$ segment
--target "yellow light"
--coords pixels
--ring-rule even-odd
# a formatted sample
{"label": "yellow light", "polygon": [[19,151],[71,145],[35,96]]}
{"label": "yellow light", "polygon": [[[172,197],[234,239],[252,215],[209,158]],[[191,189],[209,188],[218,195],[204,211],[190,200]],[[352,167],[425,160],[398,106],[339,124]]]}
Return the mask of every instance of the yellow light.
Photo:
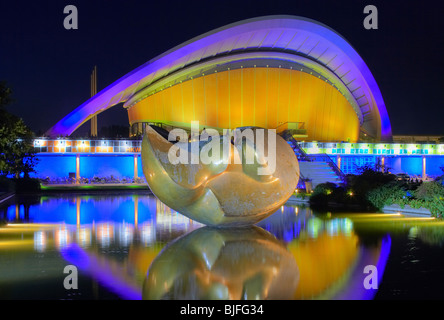
{"label": "yellow light", "polygon": [[12,240],[10,241],[0,241],[0,249],[9,248],[14,248],[28,246],[33,246],[34,244],[34,240]]}
{"label": "yellow light", "polygon": [[[138,122],[142,119],[156,119],[160,121],[183,123],[190,123],[192,118],[207,126],[212,126],[220,128],[231,128],[253,124],[266,128],[276,128],[280,122],[311,122],[313,118],[316,124],[308,127],[306,131],[307,138],[311,140],[347,140],[348,136],[352,142],[358,140],[359,132],[359,120],[350,104],[338,90],[325,90],[325,81],[299,71],[279,68],[246,68],[230,71],[230,77],[223,71],[207,75],[194,79],[194,87],[189,82],[185,85],[175,85],[145,97],[133,105],[128,111],[130,123]],[[223,116],[208,107],[217,102],[221,105],[230,103],[232,105],[243,104],[243,115],[233,112],[228,116]],[[326,104],[317,104],[311,99],[313,95],[319,95],[323,100],[333,102]],[[289,90],[298,90],[299,95],[291,95],[283,100],[281,96]],[[322,116],[314,118],[313,115],[328,114],[329,120],[327,124]],[[228,90],[234,90],[239,93],[229,99]],[[289,111],[279,113],[278,109],[287,110],[289,105],[295,105]],[[274,87],[282,86],[287,90],[269,90]],[[241,101],[241,97],[248,95],[252,98],[247,101]],[[272,106],[268,105],[267,101],[276,101]],[[176,110],[171,110],[171,105],[178,106]],[[334,113],[330,113],[330,108],[338,110]],[[164,110],[157,114],[155,110]],[[259,111],[263,116],[258,117]],[[327,130],[320,130],[327,126]],[[224,91],[228,94],[221,95]],[[253,91],[247,88],[255,88]],[[268,99],[264,98],[268,93]],[[278,113],[279,117],[274,116]]]}
{"label": "yellow light", "polygon": [[50,227],[56,227],[59,225],[55,224],[36,224],[38,223],[32,224],[20,223],[16,224],[12,223],[8,223],[7,226],[10,227],[16,227],[33,228]]}

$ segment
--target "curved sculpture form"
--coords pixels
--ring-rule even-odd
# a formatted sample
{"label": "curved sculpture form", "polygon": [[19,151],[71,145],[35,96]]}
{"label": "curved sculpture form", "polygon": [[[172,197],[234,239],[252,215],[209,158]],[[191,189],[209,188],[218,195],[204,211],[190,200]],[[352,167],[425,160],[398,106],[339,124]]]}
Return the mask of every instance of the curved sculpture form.
{"label": "curved sculpture form", "polygon": [[[314,20],[295,16],[267,16],[237,22],[206,33],[180,45],[149,61],[112,84],[87,101],[69,114],[48,131],[49,136],[69,135],[82,124],[95,115],[115,105],[123,102],[128,110],[130,123],[151,122],[188,122],[188,116],[210,127],[214,121],[198,109],[203,107],[208,114],[218,108],[230,108],[242,109],[243,100],[232,95],[234,100],[223,106],[213,103],[206,105],[205,98],[201,99],[205,105],[196,102],[196,114],[186,114],[186,110],[178,110],[179,105],[171,105],[161,110],[158,103],[165,103],[158,93],[185,83],[197,93],[193,96],[189,91],[187,96],[198,97],[210,87],[204,84],[205,90],[200,90],[197,85],[191,87],[192,79],[204,78],[216,72],[236,71],[243,68],[252,71],[255,67],[273,71],[273,77],[288,73],[293,73],[293,80],[284,80],[285,85],[280,89],[268,89],[279,94],[280,99],[267,104],[261,112],[271,112],[266,121],[265,128],[274,128],[276,122],[305,122],[316,121],[302,115],[312,105],[291,105],[298,99],[291,100],[291,92],[288,88],[300,74],[309,75],[302,81],[317,79],[327,85],[327,89],[339,92],[341,96],[326,94],[324,99],[313,102],[313,106],[322,105],[326,108],[324,117],[329,118],[330,102],[342,99],[341,106],[335,114],[347,113],[353,120],[353,126],[374,139],[387,141],[391,139],[391,127],[386,108],[380,91],[368,67],[353,47],[339,34],[327,26]],[[253,125],[265,126],[236,112],[232,112],[229,128]],[[334,119],[328,122],[306,123],[309,128],[327,127],[330,123],[336,123]],[[289,114],[286,109],[301,108],[301,113]],[[266,110],[269,104],[278,109],[277,116],[275,111]],[[249,87],[257,82],[244,79]],[[273,86],[283,80],[278,80],[270,82]],[[183,116],[179,119],[174,118],[179,112]],[[355,140],[358,134],[354,133],[350,140]],[[324,137],[323,133],[312,138],[316,141],[318,136]],[[244,95],[247,89],[243,88],[240,96]],[[158,97],[147,103],[151,96]],[[329,130],[342,130],[333,126]],[[336,134],[330,140],[338,139]],[[287,115],[285,119],[279,119],[283,115]],[[348,135],[343,134],[345,141]],[[324,142],[329,139],[327,134]]]}
{"label": "curved sculpture form", "polygon": [[228,230],[203,227],[177,240],[163,250],[151,265],[143,285],[142,298],[146,300],[171,299],[213,299],[232,300],[249,299],[292,299],[299,280],[299,272],[294,258],[284,245],[273,236],[261,228],[255,227],[241,230],[235,229]]}
{"label": "curved sculpture form", "polygon": [[[193,150],[192,143],[179,143],[173,144],[148,125],[142,144],[142,162],[144,175],[151,190],[160,200],[168,206],[192,219],[208,225],[219,226],[240,226],[253,224],[265,218],[274,212],[287,201],[296,188],[299,177],[299,168],[296,156],[291,148],[284,139],[275,134],[271,135],[275,140],[275,165],[270,166],[270,154],[274,152],[269,147],[271,142],[268,130],[265,130],[263,146],[265,152],[260,152],[259,144],[255,144],[247,137],[236,145],[222,138],[217,146],[221,150],[219,157],[207,164],[200,160],[196,163],[172,163],[169,157],[170,151],[174,145],[188,159],[192,158],[194,153],[201,156],[214,140],[204,143],[200,142],[197,150]],[[248,154],[254,154],[254,161],[248,162]],[[250,128],[255,134],[258,128]],[[224,147],[228,148],[227,154],[223,152]],[[268,162],[264,157],[268,153]]]}

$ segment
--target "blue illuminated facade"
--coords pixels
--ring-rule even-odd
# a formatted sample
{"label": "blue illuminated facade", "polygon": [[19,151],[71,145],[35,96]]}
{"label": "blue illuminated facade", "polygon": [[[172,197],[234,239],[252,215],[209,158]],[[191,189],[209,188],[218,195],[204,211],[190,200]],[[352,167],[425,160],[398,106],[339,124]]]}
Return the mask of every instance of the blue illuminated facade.
{"label": "blue illuminated facade", "polygon": [[[36,172],[32,175],[38,178],[64,182],[71,176],[78,174],[78,177],[87,179],[102,178],[121,180],[125,179],[129,180],[143,176],[140,152],[140,140],[55,140],[35,139],[34,144],[39,161],[36,167]],[[444,144],[429,144],[371,143],[313,142],[297,142],[307,155],[317,155],[321,154],[328,155],[344,174],[357,174],[359,168],[367,165],[374,166],[379,163],[392,173],[406,173],[413,177],[422,178],[428,177],[432,178],[443,174],[444,162]]]}
{"label": "blue illuminated facade", "polygon": [[62,154],[56,154],[38,153],[37,157],[39,160],[35,168],[36,172],[30,175],[32,176],[44,179],[48,177],[54,179],[65,177],[69,177],[69,173],[73,172],[74,174],[76,171],[76,154],[70,154],[66,155]]}
{"label": "blue illuminated facade", "polygon": [[[135,177],[134,166],[134,155],[130,154],[79,154],[80,162],[80,176],[87,179],[100,178],[131,179]],[[39,160],[35,168],[36,172],[30,175],[33,177],[43,179],[48,178],[52,180],[69,178],[70,176],[75,176],[76,172],[76,154],[56,154],[38,153],[37,157]],[[140,155],[136,155],[137,159],[136,173],[136,177],[141,177],[143,175]]]}
{"label": "blue illuminated facade", "polygon": [[[80,172],[82,177],[90,179],[96,176],[97,177],[113,176],[119,179],[126,178],[132,178],[134,174],[134,159],[132,155],[88,155],[86,156],[82,156],[80,162]],[[138,172],[138,176],[143,174]]]}
{"label": "blue illuminated facade", "polygon": [[[423,173],[423,158],[426,162],[425,172],[427,176],[432,177],[443,175],[444,171],[440,168],[444,168],[444,156],[384,156],[384,164],[388,171],[394,174],[402,173],[406,173],[414,177],[422,177]],[[368,165],[374,167],[377,163],[381,164],[382,158],[381,156],[371,156],[361,155],[351,155],[341,156],[340,168],[343,173],[348,174],[357,174],[359,168]],[[339,156],[329,155],[332,160],[338,165],[338,160]]]}

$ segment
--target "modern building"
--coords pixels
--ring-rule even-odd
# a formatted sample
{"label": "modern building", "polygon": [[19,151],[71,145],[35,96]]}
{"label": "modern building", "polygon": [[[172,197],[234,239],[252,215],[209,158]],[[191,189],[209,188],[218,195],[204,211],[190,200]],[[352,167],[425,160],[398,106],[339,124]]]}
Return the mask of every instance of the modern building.
{"label": "modern building", "polygon": [[69,114],[48,131],[49,136],[69,135],[82,124],[102,112],[120,103],[127,109],[130,124],[136,127],[142,123],[159,123],[186,128],[193,121],[198,121],[202,126],[222,129],[246,126],[258,126],[271,129],[288,125],[294,129],[303,129],[304,140],[356,142],[360,140],[391,141],[391,127],[382,95],[368,67],[351,45],[341,36],[329,27],[310,19],[291,16],[268,16],[237,22],[204,34],[182,44],[149,61],[107,87]]}
{"label": "modern building", "polygon": [[[191,121],[199,121],[200,126],[219,130],[247,126],[257,126],[277,130],[292,144],[299,158],[302,177],[313,180],[340,181],[342,173],[354,173],[359,166],[381,162],[396,172],[405,172],[422,177],[439,174],[439,167],[444,165],[444,146],[434,143],[423,145],[416,141],[400,141],[394,144],[388,114],[380,91],[368,67],[353,47],[339,34],[324,24],[306,18],[291,16],[269,16],[240,21],[209,32],[188,41],[162,54],[129,73],[92,97],[61,120],[47,132],[50,137],[69,136],[80,126],[100,113],[123,102],[128,112],[129,123],[135,135],[142,133],[145,123],[174,127],[189,128]],[[113,172],[113,176],[140,177],[140,141],[76,141],[60,140],[37,140],[35,145],[41,152],[40,177],[56,168],[61,176],[76,172],[76,177],[94,177]],[[55,166],[54,161],[62,161],[63,165]]]}

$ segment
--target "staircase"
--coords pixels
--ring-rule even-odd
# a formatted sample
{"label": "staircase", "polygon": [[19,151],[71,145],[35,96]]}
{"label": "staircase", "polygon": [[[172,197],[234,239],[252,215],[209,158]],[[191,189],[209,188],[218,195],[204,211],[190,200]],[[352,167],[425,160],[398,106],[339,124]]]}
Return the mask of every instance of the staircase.
{"label": "staircase", "polygon": [[313,188],[322,183],[331,182],[337,184],[341,184],[345,182],[345,176],[328,155],[324,154],[308,155],[305,152],[298,144],[290,132],[286,131],[281,133],[281,135],[293,149],[298,159],[300,171],[301,180],[305,181],[310,180]]}
{"label": "staircase", "polygon": [[327,182],[331,182],[336,184],[340,184],[343,182],[327,163],[322,161],[316,161],[312,162],[300,161],[299,164],[300,171],[303,175],[305,179],[310,179],[312,183],[312,188],[314,188],[319,184]]}

